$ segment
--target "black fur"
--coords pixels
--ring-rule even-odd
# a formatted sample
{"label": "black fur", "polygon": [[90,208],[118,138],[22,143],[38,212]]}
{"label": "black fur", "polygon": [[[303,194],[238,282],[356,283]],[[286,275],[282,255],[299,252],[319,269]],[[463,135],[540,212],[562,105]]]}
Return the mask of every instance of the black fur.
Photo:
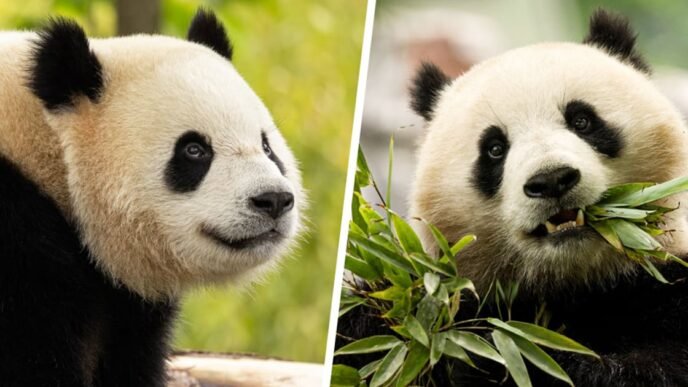
{"label": "black fur", "polygon": [[[566,123],[570,130],[587,142],[598,152],[613,158],[618,156],[623,148],[624,142],[619,130],[611,126],[601,118],[598,115],[593,107],[588,103],[578,100],[568,102],[563,113]],[[589,122],[588,128],[583,131],[574,129],[574,121],[581,117],[586,118]]]}
{"label": "black fur", "polygon": [[261,136],[263,150],[272,162],[276,164],[282,175],[285,175],[286,171],[283,163],[274,152],[270,146],[266,134],[262,131]]}
{"label": "black fur", "polygon": [[621,15],[610,13],[602,9],[597,9],[590,18],[590,25],[588,35],[584,38],[583,43],[594,45],[608,52],[609,54],[618,58],[622,61],[630,64],[637,69],[646,73],[651,73],[650,67],[639,53],[635,50],[636,34],[630,26],[628,19]]}
{"label": "black fur", "polygon": [[[474,165],[473,170],[472,185],[487,197],[491,197],[495,195],[500,187],[503,175],[504,163],[508,154],[509,144],[508,140],[502,129],[495,126],[489,126],[481,135],[479,142],[479,156]],[[502,144],[504,151],[503,157],[499,159],[492,158],[488,153],[489,149],[495,144]]]}
{"label": "black fur", "polygon": [[[643,386],[662,387],[688,386],[688,270],[678,264],[671,264],[662,270],[666,278],[676,283],[670,285],[662,284],[641,270],[633,276],[605,289],[601,287],[569,293],[548,293],[540,296],[522,289],[512,310],[514,320],[533,321],[537,305],[544,301],[553,317],[549,329],[563,328],[563,333],[593,350],[601,356],[601,361],[591,357],[555,351],[548,351],[570,376],[576,386],[595,387],[639,387]],[[480,367],[491,372],[487,376],[457,360],[443,360],[434,367],[431,375],[435,386],[493,386],[504,377],[504,368],[492,362],[473,357]],[[359,338],[375,334],[395,334],[384,326],[382,320],[369,309],[359,307],[339,319],[337,347],[349,343],[347,338]],[[565,386],[554,378],[530,366],[529,371],[534,386]],[[344,363],[359,367],[380,356],[340,356],[335,358],[335,363]],[[469,299],[462,303],[459,318],[473,318],[476,309]],[[483,311],[483,315],[496,315],[488,306]],[[514,386],[510,379],[505,385]]]}
{"label": "black fur", "polygon": [[0,386],[163,386],[165,379],[164,360],[168,352],[167,339],[176,310],[173,304],[148,302],[123,288],[115,285],[93,265],[72,224],[66,221],[52,200],[40,192],[39,188],[24,177],[12,163],[0,156],[0,333]]}
{"label": "black fur", "polygon": [[440,92],[450,83],[451,79],[445,74],[434,64],[423,62],[413,81],[410,89],[411,101],[411,106],[413,110],[427,121],[430,121],[433,117]]}
{"label": "black fur", "polygon": [[187,40],[207,46],[222,56],[231,61],[233,52],[233,46],[228,37],[224,27],[213,12],[200,8],[194,17],[187,33]]}
{"label": "black fur", "polygon": [[[211,165],[214,155],[212,147],[202,135],[194,131],[189,131],[179,137],[175,145],[173,156],[169,161],[165,171],[165,180],[168,187],[175,192],[183,193],[195,190],[200,184],[206,175]],[[193,143],[200,146],[204,149],[205,155],[199,158],[189,158],[185,151],[186,146]]]}
{"label": "black fur", "polygon": [[39,37],[34,43],[30,72],[29,86],[35,95],[40,98],[46,108],[51,109],[73,105],[75,97],[83,95],[88,97],[92,102],[97,102],[103,86],[102,68],[100,63],[95,55],[90,49],[88,40],[83,30],[73,21],[61,18],[51,19],[46,28],[38,32]]}

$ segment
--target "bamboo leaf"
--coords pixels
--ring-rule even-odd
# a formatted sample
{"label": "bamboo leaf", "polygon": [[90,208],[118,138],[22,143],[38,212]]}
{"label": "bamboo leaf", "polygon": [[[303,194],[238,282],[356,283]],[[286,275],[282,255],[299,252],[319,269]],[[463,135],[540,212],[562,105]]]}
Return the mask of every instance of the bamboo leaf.
{"label": "bamboo leaf", "polygon": [[405,320],[403,324],[414,339],[422,344],[427,347],[430,345],[429,339],[427,334],[425,330],[419,321],[412,315],[408,315]]}
{"label": "bamboo leaf", "polygon": [[614,197],[614,203],[622,203],[630,207],[635,207],[656,201],[675,194],[683,192],[688,190],[688,176],[683,177],[679,177],[663,183],[650,186],[638,190]]}
{"label": "bamboo leaf", "polygon": [[424,273],[424,278],[423,280],[425,288],[429,295],[430,294],[434,294],[438,287],[440,283],[440,278],[437,274],[429,272]]}
{"label": "bamboo leaf", "polygon": [[[445,337],[444,346],[442,352],[446,355],[460,360],[466,363],[472,367],[477,368],[476,366],[465,350],[448,337]],[[497,354],[496,350],[494,354]]]}
{"label": "bamboo leaf", "polygon": [[400,216],[389,210],[389,216],[390,216],[398,239],[404,249],[408,253],[424,253],[423,247],[418,237],[413,229]]}
{"label": "bamboo leaf", "polygon": [[424,220],[423,221],[430,230],[437,244],[440,248],[444,255],[453,258],[453,255],[447,240],[438,228]]}
{"label": "bamboo leaf", "polygon": [[492,334],[493,339],[497,348],[505,361],[505,365],[517,386],[522,387],[532,387],[525,363],[518,348],[510,336],[499,330],[495,330]]}
{"label": "bamboo leaf", "polygon": [[375,387],[380,386],[392,378],[401,367],[408,351],[407,347],[403,344],[399,344],[392,348],[382,360],[379,365],[377,370],[373,376],[369,387]]}
{"label": "bamboo leaf", "polygon": [[505,361],[488,341],[481,337],[471,332],[453,330],[447,332],[447,338],[459,346],[477,355],[491,360],[501,364],[505,364]]}
{"label": "bamboo leaf", "polygon": [[624,246],[629,248],[645,250],[657,250],[662,249],[662,245],[641,229],[635,224],[616,219],[612,219],[608,221],[608,225],[612,228],[621,241]]}
{"label": "bamboo leaf", "polygon": [[351,367],[344,365],[340,364],[336,364],[332,366],[332,371],[331,375],[330,386],[335,387],[343,387],[358,386],[360,382],[361,378],[357,370]]}
{"label": "bamboo leaf", "polygon": [[463,237],[450,248],[452,258],[453,257],[454,257],[464,248],[471,243],[477,239],[475,235],[467,235]]}
{"label": "bamboo leaf", "polygon": [[358,373],[361,379],[366,379],[375,372],[378,368],[380,363],[381,363],[382,359],[378,359],[369,363],[358,370]]}
{"label": "bamboo leaf", "polygon": [[591,350],[571,339],[558,333],[537,325],[518,321],[510,321],[506,323],[499,321],[500,325],[494,324],[495,319],[488,319],[488,321],[503,329],[505,325],[509,327],[506,330],[528,339],[534,343],[558,350],[579,353],[599,358],[599,356]]}
{"label": "bamboo leaf", "polygon": [[594,222],[590,222],[589,225],[594,229],[609,243],[616,249],[621,252],[624,252],[623,244],[614,230],[609,224],[609,220],[604,220],[602,221]]}
{"label": "bamboo leaf", "polygon": [[347,253],[345,261],[345,268],[360,277],[365,279],[369,281],[375,281],[381,278],[381,274],[377,272],[377,271],[374,267],[364,260]]}
{"label": "bamboo leaf", "polygon": [[402,343],[397,337],[389,335],[380,335],[376,336],[372,336],[355,341],[342,347],[334,353],[335,356],[343,355],[373,353],[390,349]]}
{"label": "bamboo leaf", "polygon": [[573,383],[568,375],[555,360],[544,351],[528,340],[505,331],[506,334],[509,335],[516,345],[523,356],[540,369],[556,378],[565,382],[573,387]]}
{"label": "bamboo leaf", "polygon": [[409,346],[409,353],[403,365],[395,386],[404,387],[412,383],[417,377],[429,361],[429,349],[416,341],[412,341]]}
{"label": "bamboo leaf", "polygon": [[374,242],[356,235],[350,235],[349,240],[376,257],[388,263],[409,273],[414,273],[413,267],[404,258],[382,246]]}

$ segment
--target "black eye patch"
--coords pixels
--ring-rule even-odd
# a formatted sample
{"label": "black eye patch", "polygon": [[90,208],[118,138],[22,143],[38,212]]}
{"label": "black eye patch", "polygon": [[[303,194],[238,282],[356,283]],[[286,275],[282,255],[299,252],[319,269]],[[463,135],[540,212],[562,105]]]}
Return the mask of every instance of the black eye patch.
{"label": "black eye patch", "polygon": [[281,160],[277,156],[270,146],[267,136],[264,131],[261,133],[262,147],[264,152],[269,159],[274,162],[280,171],[282,175],[285,175],[286,171],[284,166]]}
{"label": "black eye patch", "polygon": [[504,132],[499,127],[491,126],[483,131],[479,140],[479,158],[474,162],[473,172],[472,185],[482,193],[489,198],[495,195],[498,191],[502,181],[504,165],[509,149],[509,142]]}
{"label": "black eye patch", "polygon": [[204,136],[194,131],[189,131],[180,136],[175,144],[173,157],[169,160],[165,173],[165,181],[168,187],[173,191],[183,193],[194,191],[199,186],[209,169],[214,156],[213,149]]}
{"label": "black eye patch", "polygon": [[586,142],[598,152],[613,158],[618,156],[623,146],[623,140],[619,130],[611,126],[602,119],[598,115],[593,107],[587,103],[579,100],[573,100],[568,103],[563,112],[567,127],[573,132]]}

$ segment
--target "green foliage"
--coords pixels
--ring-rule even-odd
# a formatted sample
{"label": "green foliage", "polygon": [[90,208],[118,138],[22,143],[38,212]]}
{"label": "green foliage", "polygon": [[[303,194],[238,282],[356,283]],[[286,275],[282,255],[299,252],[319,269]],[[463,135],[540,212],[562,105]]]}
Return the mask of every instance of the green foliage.
{"label": "green foliage", "polygon": [[651,203],[688,190],[688,177],[680,177],[661,184],[643,183],[633,183],[616,186],[609,189],[598,203],[585,209],[586,221],[593,228],[618,251],[623,252],[631,259],[639,264],[651,275],[660,281],[666,283],[667,281],[654,265],[653,261],[667,262],[672,261],[688,267],[688,263],[664,250],[661,244],[654,238],[667,232],[662,228],[663,216],[675,209],[655,205]]}
{"label": "green foliage", "polygon": [[[435,226],[427,224],[442,254],[439,258],[427,252],[411,225],[385,204],[380,205],[383,216],[375,210],[361,194],[361,189],[372,185],[378,193],[380,201],[385,203],[368,168],[364,155],[359,152],[345,267],[357,277],[345,281],[341,297],[340,317],[357,307],[364,306],[376,313],[395,335],[383,335],[361,338],[341,347],[335,352],[335,356],[341,356],[379,353],[380,358],[357,370],[344,365],[334,365],[331,384],[338,386],[404,386],[427,380],[429,371],[444,357],[455,358],[475,368],[474,358],[484,358],[503,365],[518,386],[531,386],[525,360],[553,376],[571,385],[570,377],[541,347],[596,356],[593,352],[565,336],[534,324],[510,320],[510,307],[517,295],[518,287],[514,285],[493,284],[495,302],[505,308],[506,321],[501,318],[483,318],[457,319],[457,314],[465,297],[478,297],[471,281],[461,276],[455,257],[476,238],[470,234],[451,244]],[[390,149],[390,174],[392,154]]]}
{"label": "green foliage", "polygon": [[[309,231],[295,250],[283,262],[280,269],[249,290],[223,289],[208,289],[196,291],[186,298],[176,336],[176,347],[215,351],[252,352],[302,361],[323,362],[324,356],[348,156],[365,15],[365,1],[331,0],[313,1],[267,0],[258,1],[240,0],[228,1],[162,0],[162,34],[183,37],[196,8],[202,4],[214,10],[225,24],[235,46],[234,65],[266,104],[301,164],[304,183],[312,204],[306,215]],[[50,16],[63,15],[76,19],[93,36],[112,36],[115,32],[115,0],[27,0],[22,2],[0,1],[0,25],[3,29],[36,28]]]}

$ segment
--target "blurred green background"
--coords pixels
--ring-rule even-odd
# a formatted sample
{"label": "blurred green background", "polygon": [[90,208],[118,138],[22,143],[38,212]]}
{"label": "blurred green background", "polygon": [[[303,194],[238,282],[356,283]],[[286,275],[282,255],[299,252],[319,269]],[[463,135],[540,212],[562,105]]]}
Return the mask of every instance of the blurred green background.
{"label": "blurred green background", "polygon": [[[227,288],[198,290],[186,297],[175,340],[177,348],[230,352],[249,352],[301,361],[322,362],[324,358],[349,147],[361,50],[366,5],[364,0],[262,0],[193,1],[189,0],[161,0],[156,11],[157,25],[151,26],[163,34],[183,37],[190,21],[199,4],[213,9],[224,22],[235,48],[233,63],[267,105],[300,162],[311,205],[306,215],[309,231],[279,270],[247,291]],[[0,29],[31,29],[41,25],[50,15],[62,15],[76,19],[92,37],[114,36],[118,30],[118,7],[126,6],[127,1],[44,0],[0,1]],[[128,1],[133,7],[146,6],[147,1]]]}

